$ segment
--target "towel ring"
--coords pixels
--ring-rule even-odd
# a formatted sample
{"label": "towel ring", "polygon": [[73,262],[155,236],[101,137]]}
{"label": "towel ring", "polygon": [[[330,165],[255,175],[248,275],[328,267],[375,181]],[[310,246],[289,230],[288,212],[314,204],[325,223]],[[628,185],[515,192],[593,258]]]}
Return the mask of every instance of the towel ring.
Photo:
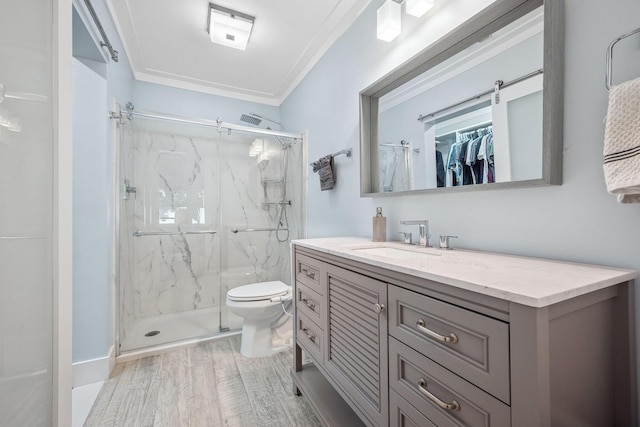
{"label": "towel ring", "polygon": [[606,60],[606,79],[605,83],[607,90],[610,90],[612,86],[612,72],[613,64],[612,66],[613,54],[613,49],[616,44],[620,41],[624,39],[634,35],[640,32],[640,27],[632,32],[622,35],[616,39],[609,45],[607,49]]}

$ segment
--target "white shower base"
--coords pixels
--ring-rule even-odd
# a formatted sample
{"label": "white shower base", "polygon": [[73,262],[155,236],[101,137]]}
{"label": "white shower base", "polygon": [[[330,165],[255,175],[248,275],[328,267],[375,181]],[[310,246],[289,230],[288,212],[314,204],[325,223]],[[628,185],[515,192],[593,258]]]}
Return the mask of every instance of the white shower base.
{"label": "white shower base", "polygon": [[[120,353],[148,348],[188,340],[210,338],[220,334],[220,316],[218,307],[212,307],[184,312],[172,313],[136,319],[128,320],[127,335],[120,344]],[[241,325],[241,319],[229,319],[229,329],[239,329]],[[149,336],[144,335],[154,331],[159,331],[157,335]]]}

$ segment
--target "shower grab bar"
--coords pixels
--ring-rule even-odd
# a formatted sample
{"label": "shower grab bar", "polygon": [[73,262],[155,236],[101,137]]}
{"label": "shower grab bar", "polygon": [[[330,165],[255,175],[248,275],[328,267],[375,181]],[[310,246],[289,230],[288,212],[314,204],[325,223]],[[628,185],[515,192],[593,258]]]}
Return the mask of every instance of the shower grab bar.
{"label": "shower grab bar", "polygon": [[0,236],[0,240],[40,240],[48,238],[45,236]]}
{"label": "shower grab bar", "polygon": [[266,206],[269,205],[286,205],[290,206],[292,205],[292,201],[290,200],[285,200],[287,201],[275,202],[264,202],[261,204]]}
{"label": "shower grab bar", "polygon": [[242,229],[234,228],[230,230],[232,233],[236,234],[240,232],[257,232],[276,231],[288,231],[288,228],[250,228]]}
{"label": "shower grab bar", "polygon": [[185,235],[190,234],[188,235],[195,234],[215,234],[218,232],[213,230],[197,231],[180,231],[176,232],[164,231],[150,231],[146,232],[146,231],[135,230],[133,233],[133,237],[151,236],[164,235]]}

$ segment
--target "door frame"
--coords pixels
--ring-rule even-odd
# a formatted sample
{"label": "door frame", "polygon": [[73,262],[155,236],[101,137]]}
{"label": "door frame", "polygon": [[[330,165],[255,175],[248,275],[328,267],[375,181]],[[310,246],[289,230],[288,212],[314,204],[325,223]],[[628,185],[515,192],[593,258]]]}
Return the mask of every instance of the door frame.
{"label": "door frame", "polygon": [[72,75],[71,69],[72,47],[72,0],[52,0],[53,24],[52,30],[53,54],[52,74],[53,88],[53,126],[52,130],[53,142],[53,227],[52,252],[53,278],[53,338],[52,342],[53,364],[53,386],[52,425],[61,427],[71,425],[72,387],[72,219],[73,204],[72,199]]}

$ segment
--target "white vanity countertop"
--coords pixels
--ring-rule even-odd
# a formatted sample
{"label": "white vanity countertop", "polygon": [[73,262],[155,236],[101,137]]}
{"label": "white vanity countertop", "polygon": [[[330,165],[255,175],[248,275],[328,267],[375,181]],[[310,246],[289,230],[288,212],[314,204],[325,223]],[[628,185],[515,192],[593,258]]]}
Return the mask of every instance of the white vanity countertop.
{"label": "white vanity countertop", "polygon": [[[636,278],[639,272],[632,270],[499,254],[458,249],[445,250],[404,245],[399,242],[373,242],[369,239],[354,237],[337,237],[294,240],[293,244],[398,272],[443,283],[493,297],[533,307],[543,307]],[[390,257],[362,252],[363,248],[392,248]],[[397,259],[406,255],[406,259]]]}

